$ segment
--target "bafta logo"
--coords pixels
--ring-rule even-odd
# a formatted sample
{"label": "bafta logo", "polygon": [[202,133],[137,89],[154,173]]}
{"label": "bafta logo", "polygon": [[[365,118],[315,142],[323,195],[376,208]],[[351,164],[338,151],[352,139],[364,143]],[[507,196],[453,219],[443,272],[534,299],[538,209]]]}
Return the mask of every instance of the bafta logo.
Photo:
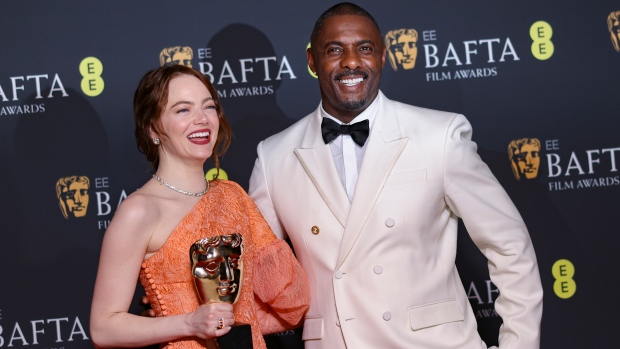
{"label": "bafta logo", "polygon": [[620,52],[620,11],[615,11],[610,13],[607,19],[608,29],[610,33],[611,38],[614,49],[618,52]]}
{"label": "bafta logo", "polygon": [[[191,270],[198,295],[202,303],[217,302],[227,302],[233,304],[237,301],[243,284],[243,269],[242,257],[244,252],[243,237],[240,233],[231,234],[197,240],[190,248],[189,254],[191,265]],[[249,349],[253,348],[252,341],[251,327],[249,324],[235,323],[228,333],[216,339],[217,344],[220,349]]]}
{"label": "bafta logo", "polygon": [[189,67],[192,67],[193,50],[189,47],[185,46],[177,46],[163,49],[160,53],[160,66],[172,64],[177,64]]}
{"label": "bafta logo", "polygon": [[56,184],[56,188],[57,196],[62,214],[66,219],[75,218],[80,218],[85,216],[87,211],[89,200],[89,196],[88,191],[91,184],[87,176],[67,176],[59,179]]}
{"label": "bafta logo", "polygon": [[523,175],[527,180],[537,178],[540,164],[540,152],[541,144],[539,140],[535,138],[523,138],[521,139],[511,141],[508,147],[508,153],[514,175],[517,180],[520,180]]}
{"label": "bafta logo", "polygon": [[190,259],[192,263],[192,272],[200,299],[205,304],[211,301],[221,302],[235,303],[242,285],[243,267],[240,260],[243,253],[243,248],[242,244],[243,238],[241,234],[234,234],[202,239],[195,242],[190,249]]}
{"label": "bafta logo", "polygon": [[385,36],[385,42],[389,59],[392,67],[396,72],[400,68],[407,70],[413,69],[416,61],[418,50],[417,46],[418,34],[415,29],[400,29],[398,30],[390,30]]}

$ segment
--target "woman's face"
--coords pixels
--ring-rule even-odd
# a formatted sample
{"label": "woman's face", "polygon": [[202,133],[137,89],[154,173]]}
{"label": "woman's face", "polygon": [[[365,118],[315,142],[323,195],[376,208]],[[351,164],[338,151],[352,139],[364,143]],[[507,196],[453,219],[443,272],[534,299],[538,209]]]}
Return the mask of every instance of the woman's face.
{"label": "woman's face", "polygon": [[184,74],[174,77],[169,84],[168,102],[160,119],[161,129],[165,135],[161,136],[160,157],[173,156],[185,160],[194,160],[203,163],[212,155],[217,137],[219,126],[219,120],[214,100],[206,86],[196,77]]}

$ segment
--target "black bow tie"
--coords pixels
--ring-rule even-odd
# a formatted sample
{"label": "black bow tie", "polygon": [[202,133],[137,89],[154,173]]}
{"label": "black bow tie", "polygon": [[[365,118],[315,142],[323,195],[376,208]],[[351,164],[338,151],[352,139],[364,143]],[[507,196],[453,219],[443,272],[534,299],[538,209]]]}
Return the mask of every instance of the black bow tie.
{"label": "black bow tie", "polygon": [[324,142],[327,144],[331,142],[341,134],[349,134],[354,142],[359,146],[362,147],[368,138],[369,132],[369,120],[364,120],[357,123],[347,125],[345,124],[339,124],[331,119],[327,118],[323,118],[321,125],[322,135]]}

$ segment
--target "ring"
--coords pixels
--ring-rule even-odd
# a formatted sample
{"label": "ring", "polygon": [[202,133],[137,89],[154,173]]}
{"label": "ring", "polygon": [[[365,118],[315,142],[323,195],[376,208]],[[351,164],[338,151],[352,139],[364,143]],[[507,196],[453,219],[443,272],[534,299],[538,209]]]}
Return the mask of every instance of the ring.
{"label": "ring", "polygon": [[218,324],[217,329],[223,329],[227,326],[224,323],[224,318],[222,317],[221,316],[218,320]]}

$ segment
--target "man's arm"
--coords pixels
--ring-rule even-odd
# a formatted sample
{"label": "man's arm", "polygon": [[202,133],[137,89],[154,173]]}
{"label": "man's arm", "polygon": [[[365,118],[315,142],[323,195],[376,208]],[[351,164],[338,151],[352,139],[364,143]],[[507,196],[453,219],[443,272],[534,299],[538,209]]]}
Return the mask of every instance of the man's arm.
{"label": "man's arm", "polygon": [[470,140],[472,131],[469,122],[461,115],[456,115],[448,129],[445,144],[445,181],[446,201],[452,211],[461,217],[473,241],[489,261],[489,272],[492,281],[501,291],[495,303],[495,309],[503,321],[499,335],[500,349],[537,349],[540,345],[540,327],[542,312],[542,297],[543,293],[534,249],[527,229],[517,209],[485,163],[478,157],[476,144]]}

